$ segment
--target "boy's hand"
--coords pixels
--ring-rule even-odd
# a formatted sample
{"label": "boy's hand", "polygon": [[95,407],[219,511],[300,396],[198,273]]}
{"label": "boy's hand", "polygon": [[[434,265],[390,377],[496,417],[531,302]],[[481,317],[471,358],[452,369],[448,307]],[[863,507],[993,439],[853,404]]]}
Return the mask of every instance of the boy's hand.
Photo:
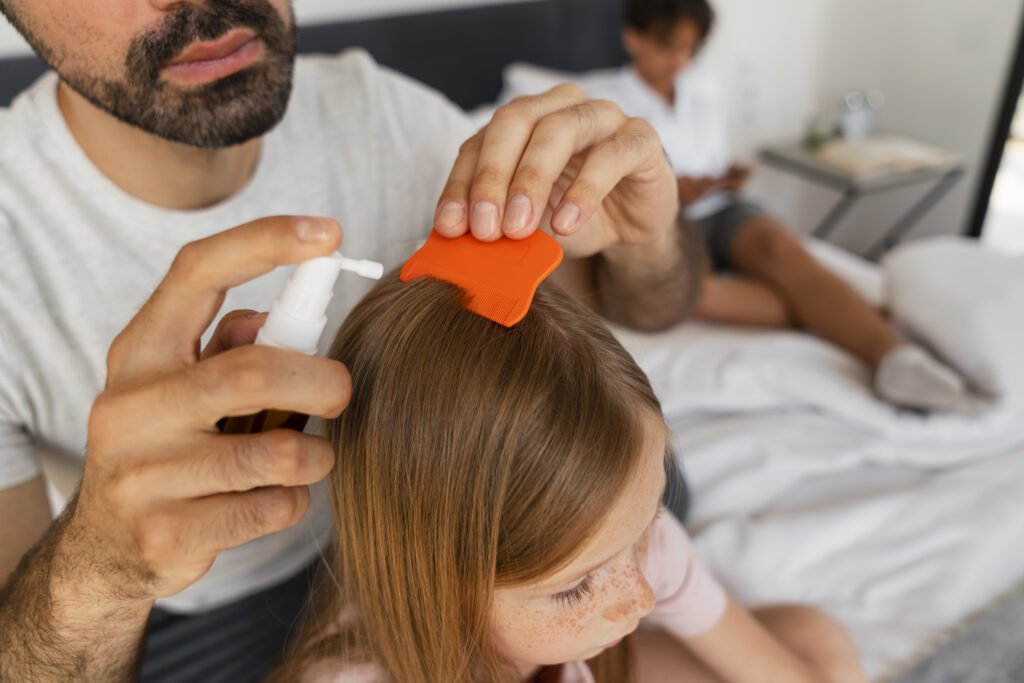
{"label": "boy's hand", "polygon": [[743,164],[732,164],[723,179],[723,184],[726,190],[735,193],[739,193],[746,185],[749,181],[753,170],[751,166]]}

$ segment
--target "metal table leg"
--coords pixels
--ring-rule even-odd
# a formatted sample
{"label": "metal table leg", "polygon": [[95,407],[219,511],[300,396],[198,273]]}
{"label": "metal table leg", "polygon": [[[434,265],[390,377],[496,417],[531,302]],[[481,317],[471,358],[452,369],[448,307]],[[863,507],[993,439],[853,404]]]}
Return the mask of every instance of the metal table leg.
{"label": "metal table leg", "polygon": [[813,236],[820,239],[825,239],[832,234],[839,223],[842,219],[849,211],[855,203],[860,193],[855,188],[851,187],[846,190],[840,200],[818,225],[813,231]]}
{"label": "metal table leg", "polygon": [[944,197],[964,172],[962,168],[954,168],[940,179],[930,191],[916,203],[876,242],[864,253],[867,259],[876,260],[903,239],[910,231],[939,200]]}

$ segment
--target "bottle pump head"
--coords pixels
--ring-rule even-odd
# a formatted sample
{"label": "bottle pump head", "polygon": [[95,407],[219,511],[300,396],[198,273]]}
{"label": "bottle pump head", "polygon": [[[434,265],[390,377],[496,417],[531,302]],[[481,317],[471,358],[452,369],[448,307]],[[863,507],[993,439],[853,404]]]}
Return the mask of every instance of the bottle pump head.
{"label": "bottle pump head", "polygon": [[266,322],[257,337],[256,343],[300,352],[313,355],[317,352],[319,341],[327,322],[326,312],[340,271],[345,270],[370,279],[380,279],[383,274],[383,265],[372,261],[349,259],[338,253],[331,256],[313,259],[299,265],[290,278],[272,308]]}

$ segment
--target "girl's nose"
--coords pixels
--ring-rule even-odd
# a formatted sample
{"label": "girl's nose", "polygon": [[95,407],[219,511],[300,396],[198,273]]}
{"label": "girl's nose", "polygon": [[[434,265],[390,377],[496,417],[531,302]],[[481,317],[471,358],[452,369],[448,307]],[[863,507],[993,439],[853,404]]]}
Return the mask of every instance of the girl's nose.
{"label": "girl's nose", "polygon": [[652,611],[655,604],[655,597],[651,588],[634,559],[630,558],[628,562],[623,563],[622,567],[616,570],[617,575],[613,580],[613,600],[606,609],[604,615],[607,620],[618,622],[626,622],[638,620]]}

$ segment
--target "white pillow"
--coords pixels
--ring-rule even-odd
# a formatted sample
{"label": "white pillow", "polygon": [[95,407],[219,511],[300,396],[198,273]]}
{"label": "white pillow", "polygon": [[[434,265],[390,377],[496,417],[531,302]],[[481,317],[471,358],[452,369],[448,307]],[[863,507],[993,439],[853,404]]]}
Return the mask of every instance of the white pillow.
{"label": "white pillow", "polygon": [[498,99],[499,104],[505,104],[518,97],[542,93],[562,83],[574,83],[581,86],[585,91],[590,92],[617,73],[618,69],[609,69],[580,73],[564,72],[523,62],[509,64],[503,71],[503,89]]}
{"label": "white pillow", "polygon": [[938,238],[911,243],[897,249],[885,258],[883,265],[887,278],[889,305],[895,319],[912,334],[930,346],[963,374],[975,389],[988,395],[1024,402],[1024,257],[1000,252],[964,238]]}

